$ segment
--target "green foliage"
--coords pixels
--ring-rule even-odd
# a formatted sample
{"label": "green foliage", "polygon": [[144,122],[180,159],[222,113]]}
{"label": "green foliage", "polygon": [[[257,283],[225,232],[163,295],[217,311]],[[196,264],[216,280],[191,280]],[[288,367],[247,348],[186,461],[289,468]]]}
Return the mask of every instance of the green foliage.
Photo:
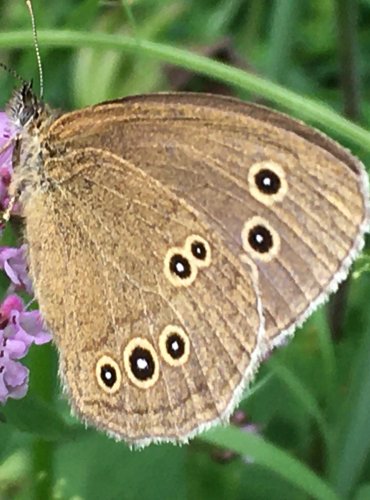
{"label": "green foliage", "polygon": [[[369,255],[365,253],[356,266],[356,272],[344,310],[340,310],[342,327],[340,335],[330,330],[324,308],[317,312],[286,347],[276,352],[263,366],[251,393],[240,405],[259,429],[259,436],[234,427],[213,429],[184,447],[154,446],[142,451],[133,451],[91,429],[86,429],[72,417],[56,382],[56,356],[50,346],[32,350],[27,360],[31,370],[30,394],[22,401],[12,401],[0,410],[0,499],[56,498],[109,499],[260,499],[353,498],[363,500],[370,498],[370,294]],[[128,94],[173,88],[169,63],[206,76],[207,81],[188,73],[187,89],[212,88],[214,79],[230,85],[230,92],[248,99],[263,98],[273,105],[314,124],[352,149],[366,163],[370,158],[370,57],[370,2],[352,0],[142,0],[101,2],[97,0],[34,0],[45,76],[45,97],[52,106],[68,109]],[[22,0],[0,0],[0,59],[26,78],[38,81],[28,12]],[[231,61],[229,65],[206,58],[217,44],[222,44]],[[7,75],[1,74],[1,109],[9,97],[15,81]],[[232,450],[237,455],[227,463],[220,462],[220,449]],[[6,245],[15,238],[10,228],[5,234]],[[340,116],[344,108],[352,122]],[[0,292],[8,283],[1,276]]]}

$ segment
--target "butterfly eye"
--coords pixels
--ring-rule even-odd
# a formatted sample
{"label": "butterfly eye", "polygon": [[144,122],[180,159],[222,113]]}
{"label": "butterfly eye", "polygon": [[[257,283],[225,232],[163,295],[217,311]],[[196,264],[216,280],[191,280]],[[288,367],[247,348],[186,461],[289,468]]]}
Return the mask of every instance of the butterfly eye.
{"label": "butterfly eye", "polygon": [[277,163],[273,161],[263,161],[254,164],[250,169],[248,177],[250,192],[257,200],[266,205],[272,205],[273,203],[282,201],[286,194],[288,189],[286,178],[283,168]]}
{"label": "butterfly eye", "polygon": [[98,361],[96,365],[96,376],[99,386],[106,392],[110,394],[117,392],[120,387],[121,383],[121,372],[118,365],[111,357],[104,355]]}
{"label": "butterfly eye", "polygon": [[124,352],[124,363],[127,374],[130,380],[137,386],[141,388],[148,388],[155,384],[159,376],[159,365],[157,356],[155,351],[151,344],[146,339],[140,338],[135,338],[129,342]]}
{"label": "butterfly eye", "polygon": [[277,233],[267,221],[260,217],[256,216],[245,223],[242,232],[242,241],[244,250],[256,258],[267,262],[277,255],[280,248],[280,239]]}
{"label": "butterfly eye", "polygon": [[188,360],[190,352],[190,342],[188,336],[183,329],[175,325],[167,325],[161,333],[159,340],[159,346],[161,354],[165,361],[172,366],[179,366],[183,364]]}
{"label": "butterfly eye", "polygon": [[182,249],[176,248],[171,248],[168,252],[165,259],[164,264],[164,269],[165,275],[170,282],[175,286],[189,286],[195,280],[197,273],[197,268]]}
{"label": "butterfly eye", "polygon": [[187,238],[185,246],[185,250],[192,256],[192,260],[197,267],[206,267],[210,265],[211,261],[211,249],[209,243],[202,237],[198,235],[192,235]]}

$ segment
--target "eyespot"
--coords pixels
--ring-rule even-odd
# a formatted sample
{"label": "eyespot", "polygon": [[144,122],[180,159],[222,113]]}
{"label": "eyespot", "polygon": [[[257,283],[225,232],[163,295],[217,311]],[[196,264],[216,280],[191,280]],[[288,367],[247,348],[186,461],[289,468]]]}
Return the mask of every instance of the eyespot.
{"label": "eyespot", "polygon": [[121,383],[121,373],[120,369],[118,365],[110,356],[104,355],[97,361],[96,368],[95,372],[97,381],[99,385],[103,390],[109,394],[113,394],[119,390]]}
{"label": "eyespot", "polygon": [[159,375],[159,364],[157,355],[150,342],[143,338],[134,338],[129,342],[124,351],[124,366],[130,381],[140,388],[146,389],[154,385],[158,379]]}
{"label": "eyespot", "polygon": [[167,253],[164,262],[164,273],[168,280],[175,286],[189,286],[195,279],[197,275],[197,269],[196,267],[186,254],[182,248],[171,248]]}
{"label": "eyespot", "polygon": [[251,193],[257,200],[266,205],[272,205],[273,203],[282,201],[286,194],[288,189],[285,172],[279,163],[269,160],[256,163],[251,166],[248,176],[249,187]]}
{"label": "eyespot", "polygon": [[269,169],[261,169],[255,176],[255,183],[258,189],[263,193],[269,195],[275,194],[279,191],[281,187],[281,183],[280,178],[276,173]]}
{"label": "eyespot", "polygon": [[205,267],[209,266],[211,262],[211,249],[209,243],[202,237],[198,235],[192,235],[187,238],[185,245],[185,251],[191,256],[194,263],[198,268]]}
{"label": "eyespot", "polygon": [[269,252],[273,245],[272,236],[270,232],[265,226],[261,225],[257,225],[249,230],[248,237],[248,241],[250,246],[256,251],[260,253],[264,253]]}
{"label": "eyespot", "polygon": [[256,216],[245,223],[241,235],[244,250],[257,259],[267,262],[278,254],[280,247],[280,239],[278,234],[266,220],[261,217]]}
{"label": "eyespot", "polygon": [[190,353],[190,341],[188,336],[181,327],[174,325],[167,325],[162,332],[159,338],[159,347],[161,355],[166,362],[172,366],[180,366],[188,360]]}

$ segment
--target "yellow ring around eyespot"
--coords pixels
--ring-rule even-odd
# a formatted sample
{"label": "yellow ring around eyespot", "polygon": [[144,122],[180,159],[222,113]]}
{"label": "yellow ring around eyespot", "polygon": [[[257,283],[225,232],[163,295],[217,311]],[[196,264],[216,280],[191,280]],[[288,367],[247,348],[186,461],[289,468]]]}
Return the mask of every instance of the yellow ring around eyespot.
{"label": "yellow ring around eyespot", "polygon": [[[190,256],[192,261],[198,268],[207,267],[211,264],[211,249],[210,245],[206,239],[199,235],[194,234],[189,236],[186,240],[184,249],[188,257]],[[191,247],[194,242],[199,242],[203,244],[205,248],[206,252],[206,259],[202,260],[198,258],[193,255]]]}
{"label": "yellow ring around eyespot", "polygon": [[[139,337],[135,337],[129,342],[124,350],[123,357],[125,370],[128,377],[131,382],[138,387],[142,389],[146,389],[153,386],[157,381],[159,377],[159,360],[156,352],[153,346],[147,339]],[[152,377],[149,379],[142,381],[136,378],[132,372],[131,367],[130,360],[130,356],[136,347],[139,347],[149,351],[153,359],[154,365],[154,371]]]}
{"label": "yellow ring around eyespot", "polygon": [[[248,180],[250,192],[252,196],[263,204],[269,206],[277,202],[281,202],[284,198],[288,190],[288,185],[285,172],[281,165],[271,160],[267,160],[265,161],[257,162],[251,166],[248,175]],[[280,187],[277,193],[271,194],[262,193],[258,188],[255,181],[255,177],[260,171],[265,169],[270,170],[277,175],[280,181]]]}
{"label": "yellow ring around eyespot", "polygon": [[[197,274],[197,267],[193,265],[192,261],[184,250],[183,248],[175,247],[171,247],[168,251],[165,257],[164,262],[164,273],[166,277],[173,286],[180,287],[185,287],[189,286],[193,283],[196,278]],[[177,254],[180,255],[189,261],[191,272],[190,276],[186,278],[180,278],[175,274],[171,272],[170,267],[170,262],[172,257]]]}
{"label": "yellow ring around eyespot", "polygon": [[[95,371],[96,378],[99,385],[105,392],[109,394],[113,394],[117,392],[121,386],[122,376],[119,366],[111,357],[107,355],[102,355],[98,360],[96,364]],[[117,379],[112,387],[107,387],[101,379],[101,368],[105,365],[109,365],[115,370]]]}
{"label": "yellow ring around eyespot", "polygon": [[[186,363],[189,358],[190,354],[190,341],[188,336],[184,330],[180,327],[176,325],[167,325],[163,330],[159,338],[159,347],[160,353],[164,360],[170,365],[174,367],[180,366]],[[169,336],[174,333],[180,336],[184,343],[184,353],[181,358],[177,359],[172,358],[170,354],[167,351],[166,342]]]}
{"label": "yellow ring around eyespot", "polygon": [[[241,236],[243,248],[248,254],[254,258],[262,261],[267,262],[271,261],[279,252],[281,244],[280,238],[277,232],[271,225],[267,220],[259,216],[255,216],[245,222],[242,231]],[[249,233],[252,228],[258,225],[264,226],[270,233],[272,238],[273,244],[272,248],[265,253],[261,253],[255,250],[250,246],[249,241]]]}

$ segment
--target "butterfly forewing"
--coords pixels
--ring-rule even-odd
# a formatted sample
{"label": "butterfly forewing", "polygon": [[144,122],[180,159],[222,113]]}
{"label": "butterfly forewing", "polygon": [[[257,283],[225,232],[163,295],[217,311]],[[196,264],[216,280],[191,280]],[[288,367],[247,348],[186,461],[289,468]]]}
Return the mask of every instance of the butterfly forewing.
{"label": "butterfly forewing", "polygon": [[66,142],[74,148],[84,148],[96,144],[130,162],[151,178],[158,181],[180,199],[195,209],[200,219],[219,235],[224,245],[242,262],[252,259],[258,270],[258,280],[266,326],[266,337],[273,344],[279,343],[345,277],[349,266],[362,244],[364,231],[367,225],[367,179],[361,164],[345,150],[322,134],[284,115],[231,99],[197,94],[166,94],[135,97],[95,106],[63,116],[51,128],[48,139],[51,143]]}

